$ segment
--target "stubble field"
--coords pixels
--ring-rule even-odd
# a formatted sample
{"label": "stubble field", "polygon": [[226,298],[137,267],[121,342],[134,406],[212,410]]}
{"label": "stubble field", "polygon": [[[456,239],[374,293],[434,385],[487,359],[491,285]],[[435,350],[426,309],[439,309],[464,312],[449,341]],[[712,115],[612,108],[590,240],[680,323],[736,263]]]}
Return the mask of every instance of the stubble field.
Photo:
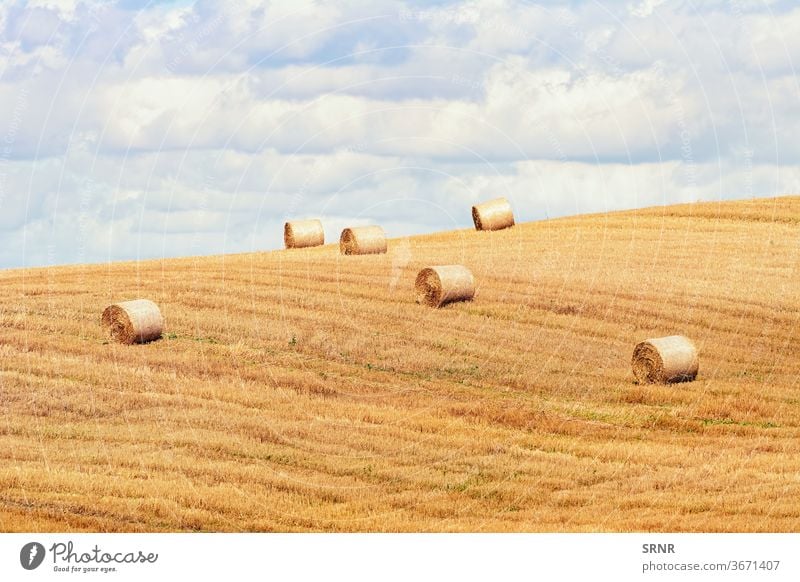
{"label": "stubble field", "polygon": [[[342,257],[336,246],[229,256],[0,272],[0,531],[800,531],[800,196],[764,200],[686,205],[530,223],[492,234],[467,230],[390,241],[387,256]],[[700,351],[700,375],[696,382],[666,386],[636,386],[629,361],[636,341],[677,333],[692,337]],[[108,342],[98,321],[108,303],[140,297],[158,302],[168,322],[163,340],[130,348]],[[472,269],[479,287],[475,300],[436,310],[416,305],[413,289],[415,274],[426,265],[460,263]]]}

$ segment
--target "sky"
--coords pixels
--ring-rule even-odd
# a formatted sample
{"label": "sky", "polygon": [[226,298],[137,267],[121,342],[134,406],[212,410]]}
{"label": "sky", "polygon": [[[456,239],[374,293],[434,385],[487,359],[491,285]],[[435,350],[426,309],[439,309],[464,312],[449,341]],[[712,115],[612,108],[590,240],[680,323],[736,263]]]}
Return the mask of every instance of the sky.
{"label": "sky", "polygon": [[282,247],[282,223],[291,218],[323,218],[329,243],[347,226],[379,223],[391,237],[471,227],[471,204],[504,195],[512,202],[518,221],[686,202],[773,196],[800,192],[800,87],[793,63],[800,62],[800,8],[794,2],[761,0],[647,0],[406,2],[391,0],[319,1],[145,1],[43,0],[0,4],[0,268],[258,251]]}

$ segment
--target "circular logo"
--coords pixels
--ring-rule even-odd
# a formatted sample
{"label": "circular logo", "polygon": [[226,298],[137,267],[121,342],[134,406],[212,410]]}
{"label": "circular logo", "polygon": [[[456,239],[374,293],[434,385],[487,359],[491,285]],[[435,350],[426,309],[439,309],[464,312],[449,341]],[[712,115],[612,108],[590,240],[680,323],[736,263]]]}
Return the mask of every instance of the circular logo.
{"label": "circular logo", "polygon": [[43,545],[37,542],[30,542],[23,546],[20,552],[20,562],[23,568],[27,570],[33,570],[40,566],[45,557],[45,549]]}

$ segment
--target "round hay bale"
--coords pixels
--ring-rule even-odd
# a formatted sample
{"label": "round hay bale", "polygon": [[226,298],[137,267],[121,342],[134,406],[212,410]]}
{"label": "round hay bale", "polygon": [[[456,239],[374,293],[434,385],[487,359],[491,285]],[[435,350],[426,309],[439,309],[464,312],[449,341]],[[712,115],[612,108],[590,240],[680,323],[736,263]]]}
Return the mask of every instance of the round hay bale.
{"label": "round hay bale", "polygon": [[632,359],[632,367],[634,375],[639,383],[668,383],[690,381],[696,378],[699,367],[699,360],[697,351],[692,341],[683,336],[670,336],[652,339],[641,342],[635,346]]}
{"label": "round hay bale", "polygon": [[384,230],[379,226],[365,226],[365,227],[344,228],[340,238],[340,248],[341,254],[347,255],[383,254],[387,252],[387,242]]}
{"label": "round hay bale", "polygon": [[420,271],[416,279],[415,287],[417,294],[417,302],[426,305],[437,308],[451,302],[472,300],[475,294],[475,287],[474,278],[469,269],[460,265],[431,266]]}
{"label": "round hay bale", "polygon": [[304,220],[286,222],[284,229],[284,237],[285,247],[288,249],[320,246],[324,244],[324,229],[321,221],[316,219]]}
{"label": "round hay bale", "polygon": [[145,343],[161,338],[163,331],[164,321],[159,308],[154,302],[144,299],[116,303],[106,308],[102,315],[102,324],[106,328],[111,339],[123,344]]}
{"label": "round hay bale", "polygon": [[480,231],[484,230],[489,231],[504,229],[513,226],[515,223],[513,212],[510,204],[506,198],[499,198],[479,204],[472,207],[472,215],[476,230]]}

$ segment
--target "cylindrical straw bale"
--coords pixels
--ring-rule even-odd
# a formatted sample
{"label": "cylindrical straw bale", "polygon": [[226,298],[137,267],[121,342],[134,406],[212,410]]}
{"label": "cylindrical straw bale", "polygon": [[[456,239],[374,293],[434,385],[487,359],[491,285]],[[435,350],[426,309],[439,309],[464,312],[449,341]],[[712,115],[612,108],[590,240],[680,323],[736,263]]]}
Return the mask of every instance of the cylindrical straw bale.
{"label": "cylindrical straw bale", "polygon": [[364,226],[344,229],[341,235],[340,242],[340,250],[342,254],[347,255],[382,254],[387,252],[387,242],[384,230],[379,226]]}
{"label": "cylindrical straw bale", "polygon": [[479,204],[472,207],[472,215],[476,230],[486,230],[490,231],[504,229],[513,226],[515,223],[513,212],[510,204],[506,198],[499,198]]}
{"label": "cylindrical straw bale", "polygon": [[324,244],[324,229],[321,221],[316,219],[285,222],[284,231],[284,240],[286,249],[312,247],[319,246]]}
{"label": "cylindrical straw bale", "polygon": [[474,278],[469,269],[460,265],[431,266],[420,271],[416,279],[417,302],[426,305],[437,308],[451,302],[471,300],[475,294],[475,287]]}
{"label": "cylindrical straw bale", "polygon": [[106,308],[102,315],[102,324],[107,330],[111,339],[123,344],[144,343],[158,339],[162,336],[164,321],[158,306],[154,302],[144,299],[117,303]]}
{"label": "cylindrical straw bale", "polygon": [[634,375],[639,383],[667,383],[689,381],[696,379],[699,367],[699,360],[697,351],[692,341],[683,336],[669,336],[660,338],[650,339],[637,344],[633,352],[632,365]]}

